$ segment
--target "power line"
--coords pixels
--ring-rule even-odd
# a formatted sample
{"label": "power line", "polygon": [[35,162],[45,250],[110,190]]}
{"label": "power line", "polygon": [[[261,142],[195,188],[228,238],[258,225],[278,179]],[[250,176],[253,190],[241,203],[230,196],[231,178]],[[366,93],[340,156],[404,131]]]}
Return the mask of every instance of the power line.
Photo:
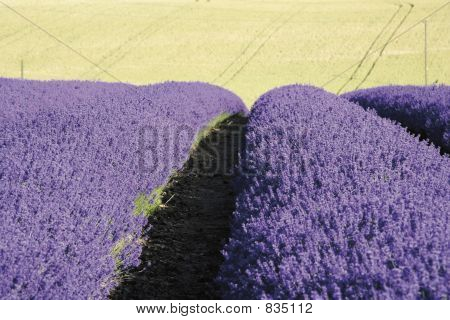
{"label": "power line", "polygon": [[[388,44],[396,40],[408,32],[415,27],[431,17],[443,9],[448,5],[450,4],[450,1],[443,5],[432,12],[428,15],[417,22],[396,36],[391,39],[387,44]],[[345,73],[350,70],[357,65],[358,65],[359,62],[355,62],[357,63],[353,64],[346,69],[323,84],[320,86],[324,87],[338,78]],[[369,55],[374,53],[380,50],[384,47],[384,45],[372,50],[369,54]]]}
{"label": "power line", "polygon": [[96,67],[115,80],[119,82],[123,82],[105,69],[101,67],[90,59],[57,37],[22,14],[2,1],[0,1],[1,4],[8,9],[40,30],[59,43],[79,56],[83,59]]}
{"label": "power line", "polygon": [[375,38],[367,50],[350,77],[348,79],[340,88],[337,92],[337,94],[341,94],[340,93],[355,77],[359,70],[362,66],[368,56],[369,56],[370,52],[375,45],[384,33],[400,11],[403,6],[404,5],[398,5],[398,7],[396,11]]}
{"label": "power line", "polygon": [[377,64],[379,60],[382,56],[385,50],[390,42],[389,41],[394,37],[396,33],[401,27],[408,17],[412,11],[415,5],[411,4],[410,3],[410,8],[409,10],[394,30],[390,36],[385,44],[379,52],[378,56],[372,64],[366,75],[360,82],[356,87],[355,90],[359,89],[362,85],[368,78],[371,74]]}
{"label": "power line", "polygon": [[428,66],[427,45],[428,47],[427,40],[427,20],[425,20],[424,23],[424,57],[425,81],[425,85],[428,85]]}

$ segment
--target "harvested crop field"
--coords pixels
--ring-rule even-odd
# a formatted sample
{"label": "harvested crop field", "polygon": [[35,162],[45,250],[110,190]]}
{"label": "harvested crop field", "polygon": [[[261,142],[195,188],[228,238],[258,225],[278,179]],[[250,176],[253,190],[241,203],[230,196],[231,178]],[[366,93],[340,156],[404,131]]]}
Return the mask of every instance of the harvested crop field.
{"label": "harvested crop field", "polygon": [[393,2],[381,0],[291,0],[277,1],[255,0],[246,1],[224,0],[155,0],[134,2],[98,0],[86,2],[45,0],[37,2],[11,0],[0,3],[0,77],[20,77],[22,60],[24,77],[30,79],[73,79],[144,84],[168,81],[202,81],[219,85],[231,90],[240,96],[249,107],[260,95],[274,87],[291,83],[311,84],[338,93],[390,83],[424,85],[424,30],[423,19],[428,16],[428,83],[448,83],[450,79],[450,65],[447,60],[450,53],[450,5],[441,0],[417,0]]}

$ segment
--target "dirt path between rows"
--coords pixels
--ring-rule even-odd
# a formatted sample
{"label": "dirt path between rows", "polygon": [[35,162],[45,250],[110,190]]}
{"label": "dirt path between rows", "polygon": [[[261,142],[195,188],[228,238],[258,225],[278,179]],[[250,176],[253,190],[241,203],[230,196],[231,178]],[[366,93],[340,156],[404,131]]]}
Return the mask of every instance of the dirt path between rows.
{"label": "dirt path between rows", "polygon": [[145,232],[147,243],[142,252],[140,266],[128,272],[123,283],[111,293],[111,299],[220,299],[219,293],[214,281],[223,259],[221,251],[229,236],[230,219],[235,205],[235,197],[233,183],[234,168],[237,164],[238,154],[242,144],[243,131],[246,121],[246,117],[235,115],[222,122],[203,140],[179,173],[172,177],[164,193],[163,203],[168,203],[150,217]]}

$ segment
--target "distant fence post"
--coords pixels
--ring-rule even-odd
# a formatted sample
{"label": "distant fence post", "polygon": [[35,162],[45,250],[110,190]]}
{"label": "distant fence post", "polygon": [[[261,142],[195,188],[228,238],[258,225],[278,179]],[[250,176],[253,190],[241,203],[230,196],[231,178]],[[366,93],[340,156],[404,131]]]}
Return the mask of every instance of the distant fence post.
{"label": "distant fence post", "polygon": [[428,60],[427,51],[428,47],[427,40],[428,42],[427,35],[427,20],[424,20],[424,69],[425,81],[425,85],[428,85]]}

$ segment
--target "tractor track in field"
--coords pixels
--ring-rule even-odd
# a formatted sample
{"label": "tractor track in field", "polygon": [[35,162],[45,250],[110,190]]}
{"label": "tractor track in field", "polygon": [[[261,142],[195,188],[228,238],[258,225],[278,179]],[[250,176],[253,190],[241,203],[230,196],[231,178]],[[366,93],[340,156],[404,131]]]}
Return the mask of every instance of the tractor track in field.
{"label": "tractor track in field", "polygon": [[73,47],[56,36],[45,28],[44,28],[17,10],[5,3],[0,0],[0,4],[1,4],[8,9],[13,12],[19,17],[26,21],[40,31],[45,34],[52,39],[68,49],[80,57],[84,60],[93,65],[112,78],[120,83],[122,81],[104,69],[94,62],[89,58]]}
{"label": "tractor track in field", "polygon": [[246,46],[234,60],[214,79],[213,79],[212,83],[215,83],[225,75],[228,71],[231,68],[243,57],[255,42],[266,32],[279,20],[283,17],[283,14],[281,14],[264,26],[261,31],[256,34],[248,43]]}
{"label": "tractor track in field", "polygon": [[356,87],[354,90],[358,90],[364,83],[369,77],[375,68],[375,67],[382,56],[385,50],[395,36],[406,20],[410,15],[414,7],[414,4],[409,3],[410,8],[391,34],[381,49],[378,55],[372,64],[365,76],[361,81]]}
{"label": "tractor track in field", "polygon": [[[386,42],[387,45],[394,41],[398,39],[428,19],[429,19],[442,10],[447,7],[450,3],[450,1],[448,1],[425,16],[413,23],[408,27],[400,33],[393,37],[390,41]],[[356,62],[348,67],[337,74],[335,74],[328,80],[323,83],[319,86],[324,88],[331,83],[338,79],[343,78],[343,75],[356,66],[360,62]],[[382,49],[383,45],[372,50],[369,54],[370,55]]]}
{"label": "tractor track in field", "polygon": [[[32,26],[29,25],[24,28],[13,32],[0,38],[0,49],[14,44],[21,40],[26,39],[26,37],[30,35],[35,31],[36,31],[36,27]],[[56,18],[49,23],[51,25],[60,21],[72,15],[72,13],[66,13]]]}
{"label": "tractor track in field", "polygon": [[[140,43],[147,38],[147,37],[156,33],[162,29],[175,22],[180,18],[176,15],[183,11],[190,6],[187,5],[173,10],[167,14],[162,17],[156,19],[151,22],[148,26],[136,33],[120,44],[116,47],[112,49],[97,62],[99,65],[107,61],[115,55],[120,54],[105,66],[106,69],[110,68],[116,64],[124,58],[133,49],[129,47],[134,41]],[[82,77],[87,76],[93,70],[89,70],[81,75]],[[94,78],[102,74],[101,70],[100,72],[96,72],[93,76]]]}
{"label": "tractor track in field", "polygon": [[[42,55],[60,46],[59,44],[54,44],[56,45],[51,45],[47,47],[44,47],[41,51],[33,50],[28,50],[24,52],[23,57],[26,58],[30,53],[33,54],[39,53],[39,55]],[[63,41],[67,43],[72,43],[77,40],[81,38],[84,34],[80,32],[74,33],[75,30],[79,29],[74,27],[69,26],[70,31],[68,33],[74,35],[72,34],[76,34],[71,38],[67,38]],[[98,16],[100,15],[98,13],[94,13],[94,14],[90,16],[86,19],[88,23]],[[81,29],[86,27],[87,23],[85,24],[80,24],[77,26]]]}
{"label": "tractor track in field", "polygon": [[225,86],[226,85],[236,78],[242,71],[259,53],[272,38],[278,31],[282,28],[299,13],[305,9],[305,7],[302,7],[302,8],[295,11],[282,21],[281,24],[276,27],[270,32],[269,33],[262,43],[258,46],[251,56],[246,60],[244,62],[238,69],[238,70],[234,72],[228,80],[221,83],[221,85]]}
{"label": "tractor track in field", "polygon": [[148,224],[143,231],[145,243],[141,256],[141,265],[123,273],[122,282],[110,295],[110,299],[135,299],[139,300],[156,299],[220,299],[215,279],[223,259],[221,251],[229,236],[231,216],[235,208],[235,193],[233,185],[233,179],[238,159],[238,153],[241,149],[244,129],[247,119],[241,115],[233,115],[222,122],[192,151],[189,159],[178,173],[172,176],[163,193],[163,205],[149,217]]}
{"label": "tractor track in field", "polygon": [[347,80],[340,88],[337,92],[338,95],[342,92],[349,83],[353,80],[367,58],[370,54],[371,50],[373,49],[375,45],[391,24],[403,6],[404,5],[397,5],[398,7],[397,9],[388,21],[374,39],[366,51],[353,72]]}
{"label": "tractor track in field", "polygon": [[[0,48],[13,44],[25,38],[35,31],[36,27],[32,25],[28,25],[20,30],[16,30],[11,33],[4,35],[0,36]],[[59,15],[47,23],[47,25],[53,25],[65,19],[65,18],[73,16],[73,11],[67,12],[67,10],[52,10],[46,9],[47,13],[48,12]],[[13,39],[9,42],[5,43],[1,43],[11,38],[16,36],[20,37],[17,39]],[[10,10],[10,12],[15,13],[14,11],[11,11],[9,7],[4,5],[0,0],[0,2],[5,8]],[[83,4],[84,7],[90,4]],[[43,20],[42,23],[46,23]],[[88,18],[91,19],[92,17]]]}
{"label": "tractor track in field", "polygon": [[[33,32],[35,29],[32,25],[28,25],[23,28],[11,32],[6,34],[0,35],[0,48],[4,47],[5,45],[9,45],[14,43],[22,39],[26,36]],[[74,14],[70,11],[68,14],[66,10],[50,10],[46,9],[46,11],[51,13],[54,14],[61,14],[50,21],[49,24],[53,25],[56,22],[58,22],[63,19],[72,15]],[[21,37],[19,39],[15,39],[10,42],[3,44],[1,43],[11,38],[16,36],[16,35]],[[15,11],[11,11],[10,8],[0,1],[0,5],[3,5],[3,8],[8,9],[12,14]]]}

